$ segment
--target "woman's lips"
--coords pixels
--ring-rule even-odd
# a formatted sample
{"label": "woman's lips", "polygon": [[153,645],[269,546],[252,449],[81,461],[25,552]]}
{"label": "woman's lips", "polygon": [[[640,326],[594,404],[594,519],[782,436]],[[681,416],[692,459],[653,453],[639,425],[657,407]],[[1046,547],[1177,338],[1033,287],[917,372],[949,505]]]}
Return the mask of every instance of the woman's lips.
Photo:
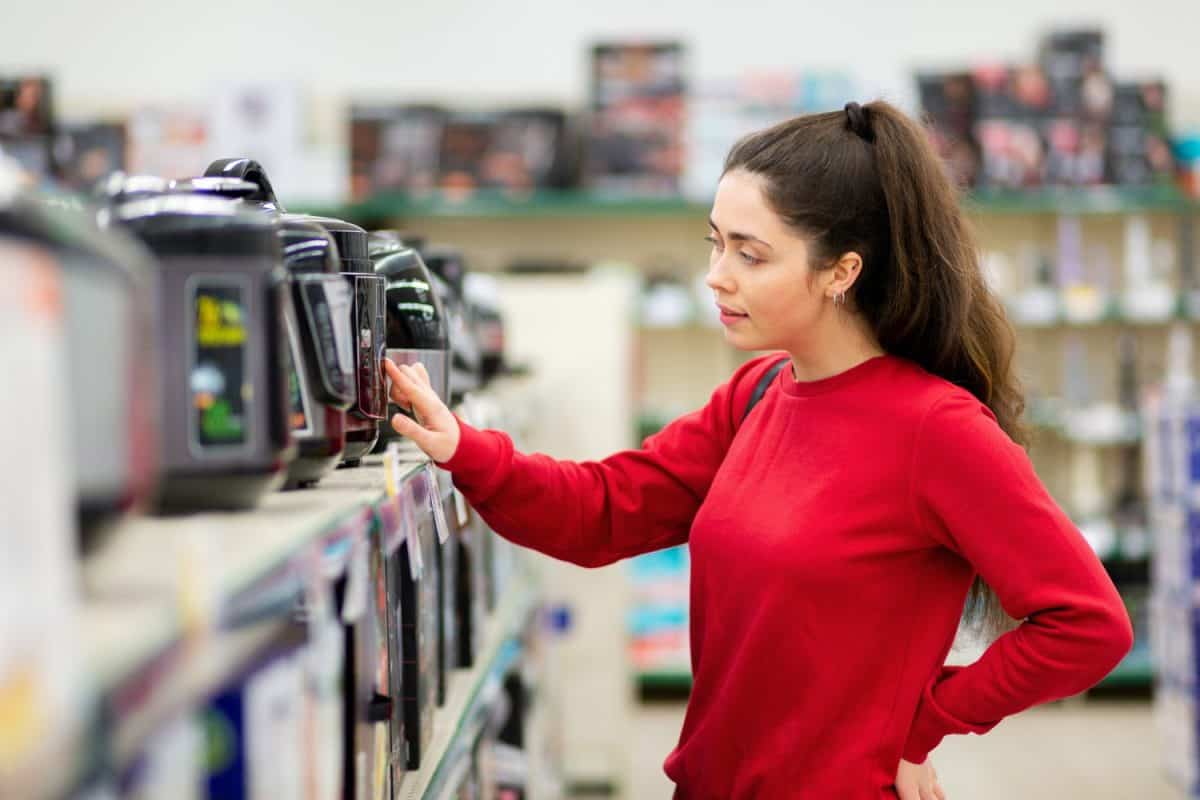
{"label": "woman's lips", "polygon": [[729,326],[748,318],[748,315],[728,308],[718,304],[717,306],[720,313],[720,320],[724,325]]}

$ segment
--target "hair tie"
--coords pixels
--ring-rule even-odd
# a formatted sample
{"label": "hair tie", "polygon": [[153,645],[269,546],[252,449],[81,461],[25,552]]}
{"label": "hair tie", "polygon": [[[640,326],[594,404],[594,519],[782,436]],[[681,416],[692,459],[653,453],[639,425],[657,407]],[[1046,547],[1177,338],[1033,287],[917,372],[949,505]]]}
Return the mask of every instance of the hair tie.
{"label": "hair tie", "polygon": [[870,124],[869,109],[863,108],[859,103],[851,101],[846,104],[844,108],[847,118],[847,128],[867,142],[873,142],[875,137]]}

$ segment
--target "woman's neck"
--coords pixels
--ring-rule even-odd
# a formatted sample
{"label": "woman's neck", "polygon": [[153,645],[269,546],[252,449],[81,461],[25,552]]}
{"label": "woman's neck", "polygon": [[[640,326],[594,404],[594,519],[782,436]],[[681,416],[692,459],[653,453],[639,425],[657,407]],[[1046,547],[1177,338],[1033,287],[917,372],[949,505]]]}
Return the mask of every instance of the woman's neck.
{"label": "woman's neck", "polygon": [[870,359],[885,354],[865,320],[860,315],[838,309],[835,316],[824,325],[819,326],[818,334],[805,342],[803,347],[790,348],[788,352],[791,357],[793,379],[802,382],[821,380],[844,372]]}

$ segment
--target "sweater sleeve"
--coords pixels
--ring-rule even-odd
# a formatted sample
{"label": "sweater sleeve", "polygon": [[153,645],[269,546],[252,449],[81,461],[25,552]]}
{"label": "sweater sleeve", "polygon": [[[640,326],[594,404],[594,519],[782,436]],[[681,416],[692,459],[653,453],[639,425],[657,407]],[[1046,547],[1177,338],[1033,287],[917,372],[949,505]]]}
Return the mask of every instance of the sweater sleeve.
{"label": "sweater sleeve", "polygon": [[499,431],[476,429],[460,421],[461,443],[450,460],[440,465],[452,473],[454,483],[495,531],[515,543],[582,566],[601,566],[627,557],[686,542],[692,522],[725,455],[755,383],[779,356],[764,356],[749,362],[714,392],[706,406],[675,421],[645,441],[641,449],[624,451],[599,461],[560,461],[541,454],[525,454],[516,450],[509,436]]}
{"label": "sweater sleeve", "polygon": [[989,410],[966,392],[957,392],[934,404],[918,432],[911,491],[917,525],[968,561],[995,592],[1008,614],[1022,624],[994,641],[979,660],[966,667],[943,667],[925,686],[902,754],[905,760],[921,764],[946,734],[986,733],[1004,718],[1034,705],[1085,691],[1107,675],[1132,647],[1132,627],[1122,601],[1099,559],[1038,479],[1027,454],[1004,433]]}

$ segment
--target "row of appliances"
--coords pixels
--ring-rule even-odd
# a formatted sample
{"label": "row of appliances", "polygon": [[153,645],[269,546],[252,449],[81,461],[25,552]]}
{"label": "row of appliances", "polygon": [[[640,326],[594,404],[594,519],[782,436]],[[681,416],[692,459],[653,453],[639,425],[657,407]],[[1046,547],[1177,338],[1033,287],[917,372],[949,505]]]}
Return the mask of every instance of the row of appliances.
{"label": "row of appliances", "polygon": [[[410,772],[430,773],[434,718],[448,703],[454,670],[481,669],[478,686],[460,714],[426,796],[523,797],[523,790],[511,772],[460,771],[462,754],[498,750],[510,761],[525,749],[528,695],[521,675],[538,655],[535,605],[507,606],[507,630],[498,649],[485,651],[484,626],[497,610],[497,595],[512,590],[512,551],[455,494],[446,473],[424,468],[409,470],[396,495],[376,503],[354,534],[337,531],[324,543],[325,564],[341,559],[341,569],[323,569],[290,614],[253,616],[221,633],[232,638],[267,631],[218,688],[147,731],[128,757],[112,759],[93,773],[71,800],[384,800],[412,796]],[[152,702],[155,683],[165,680],[163,666],[152,664],[115,687],[114,721],[136,716],[139,704]]]}
{"label": "row of appliances", "polygon": [[93,201],[23,191],[15,177],[0,175],[0,245],[9,245],[27,271],[50,267],[61,281],[68,348],[65,373],[75,491],[85,547],[125,510],[141,505],[164,513],[252,507],[269,490],[312,486],[338,465],[352,467],[395,436],[387,418],[401,409],[388,406],[382,359],[425,364],[439,395],[450,404],[503,370],[503,327],[492,282],[468,273],[460,253],[389,231],[369,232],[345,220],[286,212],[261,166],[248,158],[213,162],[204,175],[183,181],[116,174],[102,182]]}

